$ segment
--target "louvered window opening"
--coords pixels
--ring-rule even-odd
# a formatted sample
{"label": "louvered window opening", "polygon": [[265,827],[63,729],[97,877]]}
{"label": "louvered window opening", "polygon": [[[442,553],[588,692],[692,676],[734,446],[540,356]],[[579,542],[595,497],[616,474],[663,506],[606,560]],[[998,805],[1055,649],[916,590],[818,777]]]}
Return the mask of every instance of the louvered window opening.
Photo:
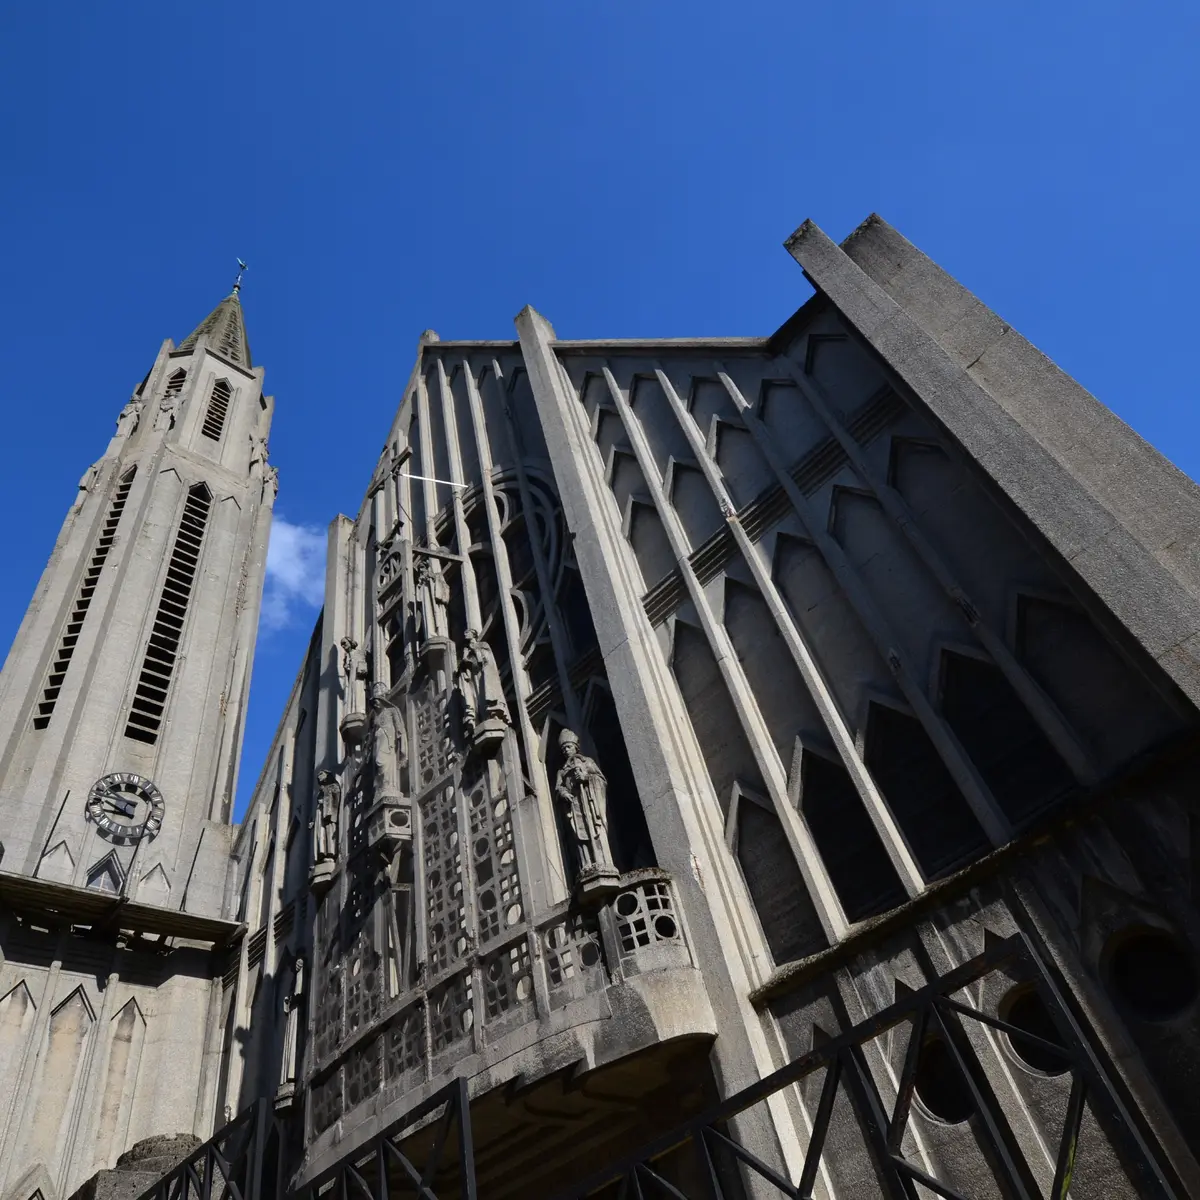
{"label": "louvered window opening", "polygon": [[48,725],[76,647],[102,569],[115,540],[116,531],[137,469],[132,467],[122,478],[81,583],[72,611],[56,652],[33,723],[34,729],[44,729]]}
{"label": "louvered window opening", "polygon": [[202,435],[213,440],[220,440],[232,395],[230,384],[224,380],[219,380],[214,384],[201,430]]}
{"label": "louvered window opening", "polygon": [[166,390],[166,397],[177,396],[182,390],[186,377],[186,371],[181,369],[173,374],[168,382]]}
{"label": "louvered window opening", "polygon": [[125,736],[151,745],[157,741],[168,692],[177,658],[188,606],[198,567],[201,547],[211,507],[211,496],[206,486],[200,485],[189,490],[172,553],[125,731]]}

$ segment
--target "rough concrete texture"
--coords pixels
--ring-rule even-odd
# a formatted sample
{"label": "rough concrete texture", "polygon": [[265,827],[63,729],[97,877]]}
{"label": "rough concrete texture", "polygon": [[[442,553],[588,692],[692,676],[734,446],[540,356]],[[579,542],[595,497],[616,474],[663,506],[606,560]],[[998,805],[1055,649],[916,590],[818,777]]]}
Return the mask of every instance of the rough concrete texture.
{"label": "rough concrete texture", "polygon": [[172,1136],[161,1135],[145,1139],[121,1155],[113,1169],[99,1172],[85,1183],[71,1196],[69,1200],[133,1200],[203,1144],[199,1138],[190,1134],[179,1134]]}

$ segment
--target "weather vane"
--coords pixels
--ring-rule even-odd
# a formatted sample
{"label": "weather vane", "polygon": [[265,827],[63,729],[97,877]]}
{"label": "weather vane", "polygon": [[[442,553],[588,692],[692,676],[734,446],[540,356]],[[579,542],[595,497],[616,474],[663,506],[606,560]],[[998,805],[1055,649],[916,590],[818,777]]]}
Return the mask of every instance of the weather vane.
{"label": "weather vane", "polygon": [[237,260],[239,269],[233,287],[233,294],[237,295],[240,291],[242,276],[244,272],[248,267],[247,263],[240,259],[240,256]]}

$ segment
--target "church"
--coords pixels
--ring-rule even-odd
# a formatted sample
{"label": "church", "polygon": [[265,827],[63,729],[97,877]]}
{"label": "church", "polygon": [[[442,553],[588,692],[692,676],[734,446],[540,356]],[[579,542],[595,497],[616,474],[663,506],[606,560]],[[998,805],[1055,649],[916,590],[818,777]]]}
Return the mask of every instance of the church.
{"label": "church", "polygon": [[766,337],[563,341],[543,314],[524,308],[509,341],[446,341],[424,333],[358,512],[329,523],[324,604],[241,823],[231,821],[273,508],[280,481],[267,453],[274,405],[251,353],[238,287],[179,345],[167,339],[75,496],[0,676],[0,1200],[506,1200],[510,1198],[948,1200],[1184,1200],[1200,1186],[1200,488],[888,224],[873,215],[839,245],[808,221],[785,244],[815,294]]}

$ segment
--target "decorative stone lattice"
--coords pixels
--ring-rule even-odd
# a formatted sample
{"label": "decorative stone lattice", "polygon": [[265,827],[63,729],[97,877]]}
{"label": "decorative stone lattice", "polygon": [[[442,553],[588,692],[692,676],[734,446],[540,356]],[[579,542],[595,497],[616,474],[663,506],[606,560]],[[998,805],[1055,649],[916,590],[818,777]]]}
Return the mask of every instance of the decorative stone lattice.
{"label": "decorative stone lattice", "polygon": [[356,931],[366,921],[371,910],[374,898],[374,880],[362,869],[364,865],[361,861],[352,864],[344,913],[348,931]]}
{"label": "decorative stone lattice", "polygon": [[464,778],[462,792],[467,798],[478,923],[479,942],[482,946],[502,936],[508,936],[521,922],[524,916],[523,901],[508,798],[503,790],[497,796],[489,786],[488,772],[483,771],[468,783]]}
{"label": "decorative stone lattice", "polygon": [[341,1040],[342,1018],[342,979],[340,969],[335,966],[333,970],[321,973],[317,1002],[314,1036],[314,1054],[317,1062],[324,1062],[333,1054]]}
{"label": "decorative stone lattice", "polygon": [[630,954],[643,947],[662,942],[681,942],[681,935],[668,883],[651,880],[640,883],[633,888],[618,895],[613,907],[617,920],[617,926],[622,954]]}
{"label": "decorative stone lattice", "polygon": [[381,1055],[383,1040],[382,1035],[376,1035],[353,1051],[346,1062],[345,1071],[345,1093],[347,1106],[352,1108],[378,1091],[382,1084],[382,1066]]}
{"label": "decorative stone lattice", "polygon": [[311,1110],[314,1133],[320,1133],[329,1128],[339,1119],[343,1111],[341,1080],[341,1069],[337,1068],[327,1078],[313,1084],[311,1090]]}
{"label": "decorative stone lattice", "polygon": [[421,803],[424,867],[428,966],[432,975],[438,975],[464,956],[468,949],[461,849],[459,842],[456,789],[453,784],[446,784],[425,798]]}
{"label": "decorative stone lattice", "polygon": [[435,692],[431,684],[415,702],[416,722],[416,757],[417,785],[419,789],[426,788],[449,772],[452,764],[453,748],[449,735],[447,698],[445,694]]}
{"label": "decorative stone lattice", "polygon": [[547,927],[542,934],[548,978],[551,988],[561,987],[576,979],[596,977],[602,986],[605,981],[604,961],[599,929],[594,917],[587,917],[577,914]]}
{"label": "decorative stone lattice", "polygon": [[372,1023],[378,1016],[381,1005],[381,986],[380,957],[365,929],[357,937],[347,963],[346,975],[345,1029],[347,1038]]}
{"label": "decorative stone lattice", "polygon": [[465,973],[452,978],[430,995],[430,1009],[431,1040],[434,1053],[448,1049],[469,1035],[474,1023],[473,996],[472,982],[469,974]]}
{"label": "decorative stone lattice", "polygon": [[[348,828],[349,855],[353,857],[361,853],[367,847],[367,813],[373,800],[373,789],[369,789],[366,785],[367,772],[360,768],[351,782],[344,807]],[[369,894],[367,900],[368,905],[370,901]]]}
{"label": "decorative stone lattice", "polygon": [[533,996],[533,984],[530,965],[531,959],[528,940],[524,938],[483,959],[485,1020],[491,1022],[530,1004]]}
{"label": "decorative stone lattice", "polygon": [[424,1007],[418,1004],[406,1010],[390,1022],[385,1034],[385,1070],[387,1081],[393,1082],[422,1069],[426,1056]]}

